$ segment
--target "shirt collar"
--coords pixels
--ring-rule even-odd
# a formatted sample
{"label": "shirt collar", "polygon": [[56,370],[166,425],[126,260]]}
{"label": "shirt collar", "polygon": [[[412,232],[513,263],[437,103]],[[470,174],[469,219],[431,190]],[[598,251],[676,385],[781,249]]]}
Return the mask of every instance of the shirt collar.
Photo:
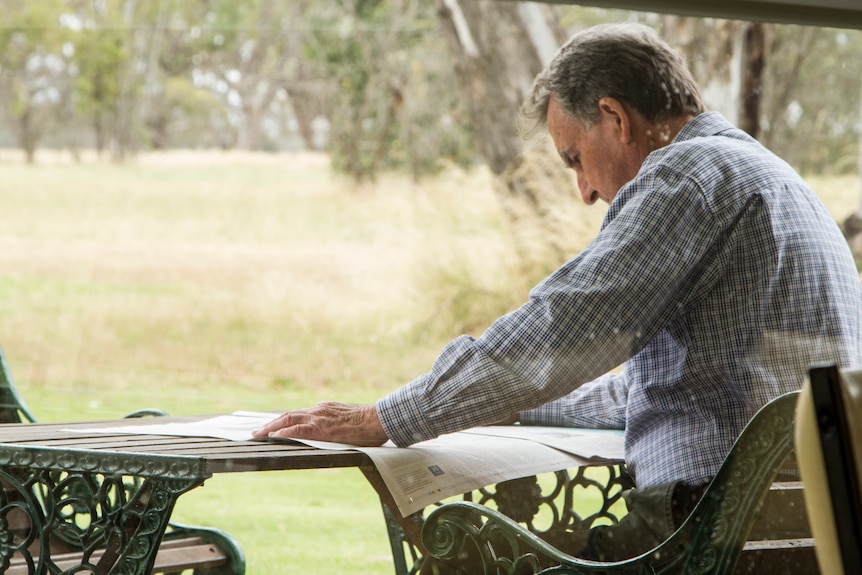
{"label": "shirt collar", "polygon": [[[736,129],[721,113],[713,111],[702,113],[696,116],[685,125],[674,138],[671,145],[703,137],[726,135],[731,131],[746,137],[743,132]],[[623,207],[637,191],[637,187],[631,184],[638,179],[637,175],[632,181],[623,186],[611,203],[603,221],[602,228],[609,224],[618,214]],[[660,148],[655,152],[651,153],[644,162],[644,166],[648,165],[655,154],[664,148]]]}
{"label": "shirt collar", "polygon": [[700,137],[714,136],[735,128],[720,112],[705,112],[696,116],[685,125],[676,136],[672,143],[677,143]]}

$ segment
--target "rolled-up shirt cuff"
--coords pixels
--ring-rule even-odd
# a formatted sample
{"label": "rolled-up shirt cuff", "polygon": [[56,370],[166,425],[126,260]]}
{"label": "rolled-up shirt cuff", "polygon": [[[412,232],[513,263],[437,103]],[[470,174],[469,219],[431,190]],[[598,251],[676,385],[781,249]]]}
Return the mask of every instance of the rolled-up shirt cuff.
{"label": "rolled-up shirt cuff", "polygon": [[431,428],[423,415],[423,410],[416,397],[410,393],[410,386],[405,386],[379,399],[376,403],[377,414],[388,437],[399,447],[405,447],[414,443],[434,438],[438,435]]}

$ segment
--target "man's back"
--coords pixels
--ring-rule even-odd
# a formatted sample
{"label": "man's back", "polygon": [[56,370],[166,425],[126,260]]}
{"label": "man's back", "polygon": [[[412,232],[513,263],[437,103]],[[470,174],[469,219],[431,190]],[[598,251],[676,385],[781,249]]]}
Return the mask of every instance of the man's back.
{"label": "man's back", "polygon": [[628,457],[640,483],[659,483],[682,477],[695,485],[709,479],[740,430],[758,407],[780,394],[800,387],[809,364],[824,361],[848,365],[862,362],[862,288],[852,258],[836,224],[819,200],[789,166],[716,115],[704,114],[685,128],[675,142],[650,156],[633,184],[621,191],[619,204],[612,205],[605,232],[625,227],[625,234],[655,234],[655,217],[663,220],[663,237],[646,240],[647,246],[660,241],[666,257],[649,272],[661,284],[652,300],[655,308],[641,318],[664,326],[627,365],[630,376],[627,419]]}

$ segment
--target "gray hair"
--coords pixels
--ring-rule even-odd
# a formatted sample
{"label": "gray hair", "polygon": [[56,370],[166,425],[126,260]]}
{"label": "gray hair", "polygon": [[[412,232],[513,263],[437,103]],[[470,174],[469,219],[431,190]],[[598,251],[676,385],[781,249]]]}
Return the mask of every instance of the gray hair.
{"label": "gray hair", "polygon": [[535,79],[530,95],[521,107],[520,128],[525,136],[532,135],[545,125],[550,98],[554,95],[565,112],[588,127],[599,119],[598,101],[604,97],[611,97],[631,106],[649,122],[653,123],[688,114],[697,115],[705,110],[698,87],[681,57],[650,28],[639,23],[597,25],[572,36],[543,71]]}

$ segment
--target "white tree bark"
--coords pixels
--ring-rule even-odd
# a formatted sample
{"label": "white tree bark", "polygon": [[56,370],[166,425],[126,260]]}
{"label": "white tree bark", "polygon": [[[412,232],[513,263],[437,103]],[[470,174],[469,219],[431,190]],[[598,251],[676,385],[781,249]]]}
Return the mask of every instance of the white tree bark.
{"label": "white tree bark", "polygon": [[560,44],[548,19],[549,14],[547,8],[534,2],[527,2],[518,4],[518,13],[530,39],[542,64],[545,65],[551,61],[560,48]]}
{"label": "white tree bark", "polygon": [[572,255],[576,247],[572,245],[573,231],[584,220],[574,180],[551,148],[540,146],[525,151],[517,127],[518,111],[536,76],[559,49],[562,36],[553,10],[545,5],[484,1],[438,0],[440,18],[448,32],[456,66],[471,103],[471,120],[479,150],[494,176],[494,188],[507,221],[526,279],[545,273]]}
{"label": "white tree bark", "polygon": [[445,6],[450,10],[452,22],[459,41],[466,56],[470,58],[479,58],[480,54],[479,50],[474,40],[468,23],[467,22],[458,0],[444,0]]}

